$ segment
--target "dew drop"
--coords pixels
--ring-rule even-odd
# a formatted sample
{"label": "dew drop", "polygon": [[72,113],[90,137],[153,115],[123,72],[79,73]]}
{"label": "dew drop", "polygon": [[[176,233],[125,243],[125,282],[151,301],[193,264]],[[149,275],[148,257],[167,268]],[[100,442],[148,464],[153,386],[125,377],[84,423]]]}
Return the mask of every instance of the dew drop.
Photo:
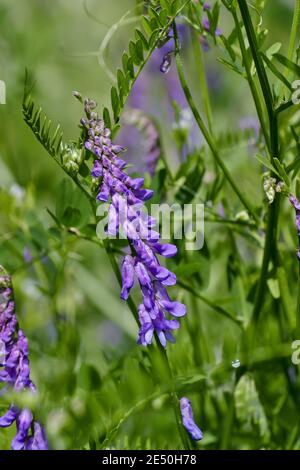
{"label": "dew drop", "polygon": [[232,366],[233,368],[237,368],[240,367],[240,360],[238,359],[236,359],[232,361]]}

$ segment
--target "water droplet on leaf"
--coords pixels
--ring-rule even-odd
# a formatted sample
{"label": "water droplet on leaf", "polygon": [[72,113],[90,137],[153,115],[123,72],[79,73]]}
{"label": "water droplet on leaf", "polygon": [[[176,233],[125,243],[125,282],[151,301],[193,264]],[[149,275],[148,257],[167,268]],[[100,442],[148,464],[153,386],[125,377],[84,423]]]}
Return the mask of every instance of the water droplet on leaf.
{"label": "water droplet on leaf", "polygon": [[238,359],[236,359],[232,361],[232,366],[233,368],[237,368],[240,367],[240,360]]}

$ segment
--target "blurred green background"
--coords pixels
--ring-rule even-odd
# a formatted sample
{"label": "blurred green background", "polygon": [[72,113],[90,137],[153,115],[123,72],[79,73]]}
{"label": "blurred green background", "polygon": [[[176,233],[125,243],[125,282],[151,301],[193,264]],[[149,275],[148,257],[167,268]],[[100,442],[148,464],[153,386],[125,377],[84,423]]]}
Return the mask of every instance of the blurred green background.
{"label": "blurred green background", "polygon": [[[66,231],[59,231],[46,209],[54,212],[66,183],[62,172],[35,140],[22,118],[22,100],[26,67],[34,78],[33,97],[53,121],[61,123],[66,140],[76,138],[82,110],[71,94],[74,89],[96,99],[101,106],[109,103],[110,79],[98,63],[99,48],[108,28],[136,6],[134,0],[88,0],[85,4],[80,0],[0,0],[0,79],[6,82],[6,104],[0,106],[0,261],[13,274],[19,322],[29,338],[33,378],[40,392],[33,404],[47,430],[51,446],[56,449],[73,449],[101,447],[132,448],[177,448],[179,444],[172,409],[162,384],[163,370],[159,379],[153,381],[144,350],[136,346],[137,329],[129,309],[119,299],[119,288],[105,254],[97,244],[76,237]],[[191,298],[179,288],[176,297],[188,303],[189,313],[177,335],[177,343],[169,346],[169,357],[177,379],[178,389],[192,400],[197,421],[204,433],[202,448],[280,448],[283,440],[288,447],[287,433],[299,426],[281,368],[282,361],[291,354],[289,343],[262,349],[261,355],[267,363],[257,363],[255,385],[251,374],[245,375],[236,390],[237,371],[230,363],[240,357],[240,328],[195,298]],[[250,309],[249,298],[240,306],[239,280],[228,293],[226,266],[233,267],[234,242],[227,230],[208,225],[206,235],[209,240],[207,251],[196,256],[202,279],[199,291],[215,303],[235,310],[239,316]],[[237,130],[241,118],[255,115],[247,84],[217,61],[219,51],[212,47],[205,58],[208,69],[216,84],[212,96],[215,133]],[[221,149],[223,156],[244,189],[253,200],[261,200],[259,169],[246,141],[237,147]],[[292,15],[292,1],[266,1],[264,24],[270,31],[269,43],[282,42],[282,52],[286,51]],[[120,62],[121,54],[132,35],[134,25],[120,28],[111,42],[106,59],[112,71]],[[167,161],[175,172],[178,165],[178,156],[171,145],[173,121],[166,123],[162,109],[160,122]],[[152,100],[159,103],[164,78],[158,74],[157,82],[149,90],[144,111]],[[186,62],[195,94],[199,96],[191,50],[186,50]],[[0,449],[8,448],[13,429],[0,431]],[[222,10],[220,25],[223,31],[230,31],[233,23]],[[72,188],[88,219],[91,215],[80,195]],[[235,200],[230,211],[237,212],[239,207]]]}

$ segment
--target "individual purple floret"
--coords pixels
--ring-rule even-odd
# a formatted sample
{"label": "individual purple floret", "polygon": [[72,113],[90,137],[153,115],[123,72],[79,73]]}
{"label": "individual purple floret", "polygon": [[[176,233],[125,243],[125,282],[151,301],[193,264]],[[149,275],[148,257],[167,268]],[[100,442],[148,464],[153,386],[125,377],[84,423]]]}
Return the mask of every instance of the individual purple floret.
{"label": "individual purple floret", "polygon": [[202,439],[203,437],[202,431],[199,428],[196,424],[193,417],[193,413],[191,403],[186,397],[184,397],[180,399],[180,406],[182,421],[183,425],[187,431],[190,435],[192,439],[197,441]]}
{"label": "individual purple floret", "polygon": [[289,197],[289,199],[295,210],[296,214],[295,224],[297,230],[299,243],[297,253],[298,260],[300,261],[300,203],[297,198],[293,195],[291,194]]}
{"label": "individual purple floret", "polygon": [[171,67],[171,52],[167,52],[163,57],[162,62],[160,66],[160,71],[164,74],[168,73]]}
{"label": "individual purple floret", "polygon": [[99,181],[97,200],[110,203],[109,210],[109,217],[107,231],[112,235],[124,234],[128,241],[131,249],[131,255],[127,255],[123,260],[121,272],[122,276],[122,283],[121,298],[126,301],[134,284],[137,280],[142,292],[143,303],[138,307],[139,319],[141,324],[138,341],[141,345],[147,345],[151,343],[155,332],[164,348],[166,347],[167,340],[174,341],[172,331],[180,326],[178,321],[168,319],[167,314],[177,318],[186,314],[186,307],[181,303],[171,301],[166,290],[166,286],[176,285],[176,276],[159,262],[158,255],[168,258],[174,256],[177,250],[173,244],[160,244],[160,234],[154,230],[156,223],[154,218],[144,212],[144,202],[152,197],[153,191],[143,188],[144,178],[131,178],[125,171],[126,162],[117,155],[125,149],[113,144],[110,139],[110,131],[106,128],[102,119],[93,111],[96,106],[96,102],[86,99],[85,104],[86,119],[82,119],[81,123],[87,134],[85,148],[93,153],[94,158],[92,177]]}
{"label": "individual purple floret", "polygon": [[[35,386],[30,378],[28,342],[22,330],[19,329],[15,312],[14,297],[11,279],[1,265],[0,268],[0,382],[5,383],[7,387],[11,387],[16,391],[28,389],[35,393]],[[26,408],[22,410],[12,404],[8,410],[0,419],[0,427],[5,428],[11,426],[15,421],[17,432],[11,443],[12,450],[46,450],[48,447],[47,440],[43,429],[39,423],[35,421],[30,410]]]}

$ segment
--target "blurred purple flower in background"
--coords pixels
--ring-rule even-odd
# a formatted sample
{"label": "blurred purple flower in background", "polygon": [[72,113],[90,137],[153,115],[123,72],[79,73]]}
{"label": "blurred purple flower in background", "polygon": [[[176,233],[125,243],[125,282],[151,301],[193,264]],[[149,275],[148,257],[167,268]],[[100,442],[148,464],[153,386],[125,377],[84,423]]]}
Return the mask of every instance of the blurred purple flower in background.
{"label": "blurred purple flower in background", "polygon": [[192,408],[191,403],[186,397],[182,397],[180,400],[180,406],[182,421],[183,425],[187,431],[190,435],[192,439],[197,441],[202,439],[203,437],[202,431],[199,428],[196,424],[194,420]]}
{"label": "blurred purple flower in background", "polygon": [[[0,268],[0,382],[5,383],[7,387],[11,387],[16,391],[21,391],[25,389],[35,392],[35,386],[30,378],[30,374],[28,342],[22,330],[19,329],[15,312],[14,297],[11,279],[1,265]],[[35,421],[30,410],[26,408],[22,410],[15,406],[11,405],[5,415],[0,418],[0,427],[4,428],[11,426],[15,421],[17,432],[12,442],[11,446],[13,450],[46,450],[48,447],[47,440],[43,429],[39,423]]]}
{"label": "blurred purple flower in background", "polygon": [[241,118],[239,122],[239,127],[240,129],[248,134],[248,150],[249,154],[253,154],[253,152],[257,150],[258,143],[260,134],[260,124],[258,119],[254,116],[246,116],[242,118]]}
{"label": "blurred purple flower in background", "polygon": [[202,21],[202,26],[206,32],[213,33],[217,36],[221,36],[222,33],[220,28],[218,27],[216,27],[215,31],[211,31],[211,28],[209,19],[206,16]]}
{"label": "blurred purple flower in background", "polygon": [[[122,119],[125,126],[133,126],[138,129],[142,137],[143,151],[144,155],[142,161],[145,165],[146,169],[153,178],[155,170],[161,154],[160,136],[156,125],[153,119],[145,113],[138,109],[130,109],[125,112]],[[129,133],[129,140],[133,139],[134,134]],[[132,141],[128,144],[135,144]]]}
{"label": "blurred purple flower in background", "polygon": [[30,249],[27,247],[25,247],[23,251],[23,257],[25,262],[29,264],[31,263],[33,259]]}

